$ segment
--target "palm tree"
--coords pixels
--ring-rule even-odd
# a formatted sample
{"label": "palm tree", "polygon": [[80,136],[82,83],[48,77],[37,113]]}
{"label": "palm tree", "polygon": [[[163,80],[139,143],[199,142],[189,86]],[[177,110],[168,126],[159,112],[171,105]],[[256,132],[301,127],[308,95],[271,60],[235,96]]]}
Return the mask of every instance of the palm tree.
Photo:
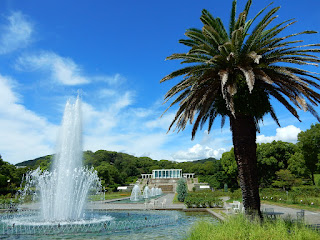
{"label": "palm tree", "polygon": [[320,96],[315,90],[320,88],[316,81],[320,80],[315,73],[300,68],[296,65],[317,65],[319,58],[313,54],[318,53],[320,44],[298,45],[303,41],[291,39],[297,35],[317,33],[313,31],[305,31],[285,36],[278,36],[288,27],[295,23],[293,19],[276,24],[271,24],[277,18],[276,14],[280,7],[276,7],[266,12],[269,5],[263,9],[252,19],[247,19],[252,0],[248,0],[243,11],[236,19],[236,0],[233,0],[229,30],[227,31],[220,18],[213,17],[207,10],[203,10],[200,19],[203,24],[202,29],[190,28],[185,33],[187,39],[178,41],[191,49],[186,53],[176,53],[169,56],[167,60],[180,59],[186,67],[173,72],[162,79],[161,82],[181,76],[185,77],[165,94],[165,102],[174,98],[169,108],[179,102],[179,108],[170,126],[169,131],[175,124],[178,131],[184,130],[188,122],[193,123],[192,140],[198,129],[207,124],[209,133],[216,117],[221,116],[221,126],[223,126],[226,118],[229,118],[235,154],[246,215],[257,215],[261,217],[259,192],[257,178],[256,133],[259,129],[259,123],[268,113],[280,127],[278,119],[271,103],[272,98],[282,103],[300,122],[299,116],[294,106],[305,111],[311,112],[319,121],[320,119],[313,107],[319,103]]}

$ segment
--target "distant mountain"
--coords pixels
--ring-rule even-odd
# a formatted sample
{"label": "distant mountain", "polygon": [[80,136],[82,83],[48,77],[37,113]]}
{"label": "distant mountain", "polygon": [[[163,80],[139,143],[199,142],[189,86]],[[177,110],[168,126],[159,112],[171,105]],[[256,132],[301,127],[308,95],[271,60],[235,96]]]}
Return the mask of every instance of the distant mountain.
{"label": "distant mountain", "polygon": [[218,160],[214,158],[206,158],[208,159],[195,160],[191,162],[196,163],[204,163],[209,161],[213,161],[213,162]]}
{"label": "distant mountain", "polygon": [[[45,156],[40,157],[30,160],[28,160],[15,164],[15,166],[25,166],[32,167],[38,165],[40,165],[40,162],[49,161],[51,161],[53,156],[54,155],[47,155]],[[119,154],[123,155],[123,154],[130,158],[137,158],[133,156],[133,155],[115,152],[110,152],[103,150],[98,150],[97,152],[99,151],[108,152],[109,158],[115,158],[114,157],[114,156]],[[217,159],[213,158],[206,158],[208,159],[203,159],[191,161],[187,161],[189,162],[198,163],[204,163],[208,161],[217,161]],[[92,151],[84,151],[84,155],[85,155],[91,152]],[[109,161],[110,162],[114,162],[110,159]],[[104,159],[98,159],[101,160],[106,160]],[[150,160],[152,160],[151,158]]]}
{"label": "distant mountain", "polygon": [[53,155],[45,155],[47,156],[43,156],[32,160],[28,160],[15,164],[15,166],[25,166],[32,167],[36,165],[40,165],[38,164],[42,161],[50,161],[52,159]]}

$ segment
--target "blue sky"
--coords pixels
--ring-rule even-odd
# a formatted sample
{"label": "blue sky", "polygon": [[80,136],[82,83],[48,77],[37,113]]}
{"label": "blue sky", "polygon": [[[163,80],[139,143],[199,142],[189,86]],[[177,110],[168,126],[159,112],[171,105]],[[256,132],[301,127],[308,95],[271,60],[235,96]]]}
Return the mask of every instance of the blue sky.
{"label": "blue sky", "polygon": [[[194,1],[188,0],[164,1],[118,1],[58,0],[52,1],[34,0],[30,1],[12,0],[2,0],[0,6],[0,153],[5,161],[15,163],[55,152],[55,141],[66,100],[77,95],[78,90],[82,91],[84,122],[84,150],[95,151],[101,149],[124,152],[138,156],[148,156],[154,159],[162,159],[185,161],[211,157],[220,158],[221,154],[231,148],[232,142],[228,121],[222,130],[218,120],[209,136],[203,128],[192,142],[190,127],[179,133],[174,132],[166,133],[176,109],[169,110],[162,118],[159,118],[168,105],[163,105],[163,96],[179,79],[160,84],[160,79],[181,66],[178,61],[164,61],[166,57],[176,52],[184,52],[188,50],[178,43],[187,28],[201,26],[199,18],[203,8],[207,9],[215,16],[220,17],[228,25],[231,0],[222,1],[212,0]],[[257,142],[269,142],[273,140],[296,142],[298,132],[308,128],[317,120],[310,114],[299,111],[303,123],[298,122],[282,107],[275,103],[275,108],[282,125],[280,129],[267,115],[261,127],[261,132],[257,138]],[[308,29],[320,31],[319,20],[320,0],[275,0],[273,6],[283,6],[279,12],[279,21],[294,18],[299,21],[290,28],[288,32],[297,32]],[[254,0],[250,17],[269,4],[269,0]],[[302,37],[306,43],[319,42],[319,35]],[[238,14],[246,1],[238,0]],[[318,72],[319,68],[310,69]]]}

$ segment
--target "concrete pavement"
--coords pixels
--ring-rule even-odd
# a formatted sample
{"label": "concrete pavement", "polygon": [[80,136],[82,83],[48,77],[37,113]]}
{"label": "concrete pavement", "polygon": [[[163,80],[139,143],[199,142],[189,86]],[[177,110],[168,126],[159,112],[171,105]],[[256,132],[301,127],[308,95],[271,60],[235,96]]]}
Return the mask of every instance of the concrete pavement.
{"label": "concrete pavement", "polygon": [[[266,208],[273,208],[275,212],[280,212],[285,213],[280,217],[284,218],[297,219],[297,212],[302,211],[300,210],[295,208],[283,207],[275,205],[267,204],[262,204],[261,207],[262,205],[261,209],[263,210]],[[305,222],[308,224],[320,224],[320,212],[316,212],[304,210],[305,218]]]}
{"label": "concrete pavement", "polygon": [[143,210],[147,209],[160,210],[182,210],[186,208],[184,204],[173,204],[174,193],[168,193],[156,199],[155,200],[154,204],[151,204],[147,202],[145,203],[125,203],[117,202],[117,199],[112,200],[100,201],[90,202],[86,205],[88,209],[107,210]]}

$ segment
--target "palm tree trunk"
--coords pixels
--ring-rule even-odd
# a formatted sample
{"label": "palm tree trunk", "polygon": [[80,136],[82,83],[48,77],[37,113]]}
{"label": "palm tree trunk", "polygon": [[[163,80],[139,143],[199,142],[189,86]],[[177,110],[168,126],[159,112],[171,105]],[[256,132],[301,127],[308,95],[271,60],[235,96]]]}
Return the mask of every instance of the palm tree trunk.
{"label": "palm tree trunk", "polygon": [[315,186],[316,185],[314,176],[314,172],[312,170],[311,175],[312,184]]}
{"label": "palm tree trunk", "polygon": [[257,166],[256,145],[256,129],[254,119],[253,117],[244,115],[237,114],[236,117],[230,116],[230,124],[233,136],[234,153],[237,164],[241,190],[242,190],[243,202],[245,209],[245,214],[251,216],[259,216],[262,220],[262,216],[260,208],[260,202],[258,182]]}

